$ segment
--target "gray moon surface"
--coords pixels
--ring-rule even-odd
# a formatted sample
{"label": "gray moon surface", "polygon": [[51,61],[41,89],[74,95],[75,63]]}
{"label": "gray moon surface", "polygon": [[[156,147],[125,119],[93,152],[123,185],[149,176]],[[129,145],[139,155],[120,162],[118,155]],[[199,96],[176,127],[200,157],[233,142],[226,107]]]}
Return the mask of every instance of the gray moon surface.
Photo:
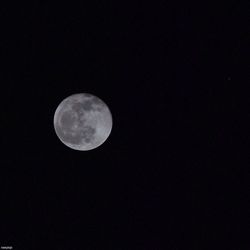
{"label": "gray moon surface", "polygon": [[111,132],[113,123],[111,113],[107,105],[98,97],[88,93],[78,93],[70,96],[66,98],[60,103],[55,112],[54,117],[54,127],[56,134],[61,141],[64,144],[72,149],[83,151],[91,150],[96,148],[103,144],[109,136]]}

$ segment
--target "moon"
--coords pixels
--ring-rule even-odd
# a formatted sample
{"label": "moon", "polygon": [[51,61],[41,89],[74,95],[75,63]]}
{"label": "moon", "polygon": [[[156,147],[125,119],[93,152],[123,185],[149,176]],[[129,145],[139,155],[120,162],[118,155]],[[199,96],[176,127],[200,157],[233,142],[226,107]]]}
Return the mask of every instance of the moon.
{"label": "moon", "polygon": [[54,127],[56,134],[63,144],[64,144],[70,148],[76,150],[85,151],[94,149],[98,147],[104,143],[111,133],[112,127],[113,122],[111,113],[108,107],[101,99],[94,95],[87,93],[81,93],[77,94],[74,94],[64,99],[58,106],[55,112],[54,117]]}

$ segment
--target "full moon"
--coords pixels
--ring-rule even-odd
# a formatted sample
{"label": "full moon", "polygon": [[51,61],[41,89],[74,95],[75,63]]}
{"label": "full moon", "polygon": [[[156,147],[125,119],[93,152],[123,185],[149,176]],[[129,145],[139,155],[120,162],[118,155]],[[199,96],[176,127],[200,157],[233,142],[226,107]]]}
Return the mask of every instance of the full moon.
{"label": "full moon", "polygon": [[66,98],[60,103],[55,112],[54,117],[54,125],[55,131],[59,139],[67,146],[71,148],[76,150],[85,151],[94,149],[98,147],[106,141],[111,132],[112,126],[112,116],[110,111],[107,105],[99,98],[91,94],[87,93],[78,93],[70,96]]}

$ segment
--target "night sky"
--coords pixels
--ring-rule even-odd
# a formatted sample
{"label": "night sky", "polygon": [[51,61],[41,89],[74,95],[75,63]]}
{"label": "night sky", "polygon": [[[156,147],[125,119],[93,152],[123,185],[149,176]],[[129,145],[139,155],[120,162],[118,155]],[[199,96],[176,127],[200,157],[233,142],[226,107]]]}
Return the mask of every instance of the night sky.
{"label": "night sky", "polygon": [[[0,35],[1,66],[0,71],[1,92],[0,181],[0,245],[22,250],[80,250],[164,250],[249,249],[250,241],[246,228],[250,225],[249,214],[250,209],[249,134],[249,90],[242,85],[249,85],[249,44],[249,17],[250,5],[240,1],[227,1],[227,4],[206,2],[193,4],[188,1],[95,1],[41,2],[36,0],[31,3],[21,1],[0,7],[1,28]],[[113,130],[106,142],[94,150],[83,152],[72,150],[61,143],[54,132],[53,117],[58,104],[65,98],[74,93],[91,93],[102,99],[110,108],[113,119]]]}

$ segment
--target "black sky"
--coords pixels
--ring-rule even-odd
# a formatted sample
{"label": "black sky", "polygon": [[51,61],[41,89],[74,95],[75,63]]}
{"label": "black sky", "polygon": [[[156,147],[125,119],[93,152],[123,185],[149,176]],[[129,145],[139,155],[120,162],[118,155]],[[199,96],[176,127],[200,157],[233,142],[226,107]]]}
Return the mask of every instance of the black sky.
{"label": "black sky", "polygon": [[[0,245],[26,250],[55,249],[115,250],[146,249],[152,250],[167,249],[215,249],[215,245],[221,249],[248,249],[249,241],[246,228],[249,224],[249,171],[248,165],[249,159],[249,92],[241,86],[249,83],[249,5],[241,1],[229,1],[225,4],[159,1],[155,2],[133,1],[90,1],[50,3],[35,1],[31,3],[20,2],[2,6],[0,12],[2,27],[0,43],[1,47],[1,98],[0,223]],[[110,108],[113,118],[113,127],[111,135],[103,145],[95,150],[84,152],[74,151],[64,146],[56,136],[53,126],[53,115],[58,104],[67,96],[83,92],[91,93],[101,98]]]}

